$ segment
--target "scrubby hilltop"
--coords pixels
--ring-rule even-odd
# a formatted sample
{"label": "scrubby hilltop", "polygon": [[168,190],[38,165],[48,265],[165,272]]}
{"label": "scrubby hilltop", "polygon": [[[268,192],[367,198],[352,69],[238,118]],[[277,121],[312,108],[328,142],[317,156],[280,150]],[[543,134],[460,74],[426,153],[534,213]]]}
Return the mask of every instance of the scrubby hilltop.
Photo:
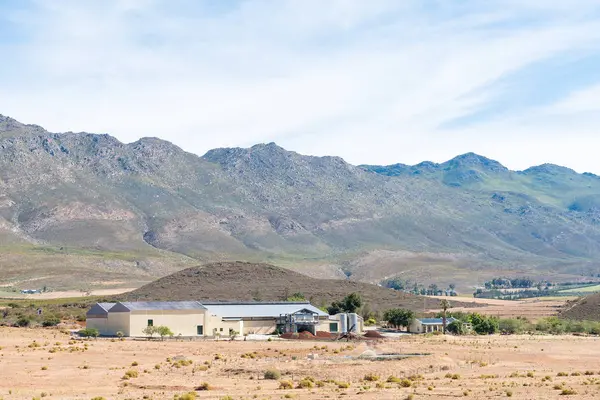
{"label": "scrubby hilltop", "polygon": [[567,319],[577,320],[600,321],[600,293],[596,293],[572,301],[568,303],[560,314],[561,317]]}
{"label": "scrubby hilltop", "polygon": [[558,166],[546,165],[519,172],[510,171],[495,161],[470,153],[441,164],[426,162],[415,166],[354,166],[337,157],[309,157],[285,150],[273,143],[256,145],[248,149],[215,149],[200,158],[158,138],[145,138],[127,145],[110,136],[84,133],[51,133],[36,125],[25,125],[5,116],[0,118],[0,280],[18,283],[35,276],[53,287],[77,287],[106,281],[137,285],[198,262],[229,260],[269,261],[319,277],[337,277],[376,282],[391,275],[441,285],[454,282],[463,291],[491,276],[520,273],[533,277],[573,278],[600,272],[597,260],[600,255],[600,179],[593,174],[580,174]]}
{"label": "scrubby hilltop", "polygon": [[[167,301],[175,300],[270,301],[282,301],[297,293],[301,293],[314,304],[322,306],[330,304],[334,301],[339,301],[349,294],[355,292],[360,293],[367,307],[373,311],[390,309],[396,307],[408,308],[417,311],[439,309],[439,299],[417,296],[361,282],[321,279],[316,279],[288,270],[267,264],[239,262],[221,262],[186,269],[165,277],[117,298],[130,301],[162,300]],[[453,302],[453,306],[476,306],[476,304]]]}

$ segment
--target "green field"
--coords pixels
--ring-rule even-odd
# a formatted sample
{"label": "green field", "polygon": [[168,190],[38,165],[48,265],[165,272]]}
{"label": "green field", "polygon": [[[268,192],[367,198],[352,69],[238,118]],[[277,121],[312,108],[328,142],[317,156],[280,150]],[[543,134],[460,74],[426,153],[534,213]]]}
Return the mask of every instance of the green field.
{"label": "green field", "polygon": [[564,290],[559,291],[559,293],[587,293],[600,292],[600,285],[594,285],[592,286],[588,286],[570,289]]}

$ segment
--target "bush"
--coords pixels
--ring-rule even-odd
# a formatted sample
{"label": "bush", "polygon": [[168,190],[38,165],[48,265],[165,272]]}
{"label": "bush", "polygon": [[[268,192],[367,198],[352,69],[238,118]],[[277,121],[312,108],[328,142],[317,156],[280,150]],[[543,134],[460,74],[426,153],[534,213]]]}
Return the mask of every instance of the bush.
{"label": "bush", "polygon": [[372,374],[369,374],[365,375],[364,380],[367,381],[374,382],[379,380],[379,376],[375,375],[371,373]]}
{"label": "bush", "polygon": [[194,392],[190,392],[183,394],[174,396],[174,400],[195,400],[196,398],[196,393]]}
{"label": "bush", "polygon": [[508,334],[519,334],[523,333],[526,329],[526,321],[522,319],[511,318],[509,319],[500,319],[498,322],[498,327],[501,333]]}
{"label": "bush", "polygon": [[99,332],[97,329],[93,328],[86,328],[79,331],[78,330],[78,335],[84,337],[93,337],[95,338],[99,336]]}
{"label": "bush", "polygon": [[283,380],[279,382],[279,389],[291,389],[293,388],[293,384],[291,381],[287,380]]}
{"label": "bush", "polygon": [[456,380],[460,379],[460,374],[451,374],[449,373],[445,375],[445,377],[453,380]]}
{"label": "bush", "polygon": [[42,323],[42,326],[47,327],[57,326],[61,321],[58,317],[51,315],[47,316],[46,316]]}
{"label": "bush", "polygon": [[274,369],[269,369],[264,372],[264,379],[271,380],[277,380],[281,378],[281,374],[278,370]]}
{"label": "bush", "polygon": [[212,390],[212,388],[209,383],[205,382],[204,381],[201,385],[196,388],[197,391],[205,391]]}
{"label": "bush", "polygon": [[560,395],[576,395],[577,393],[574,389],[566,388],[561,391]]}
{"label": "bush", "polygon": [[32,317],[31,316],[21,315],[21,317],[20,315],[15,323],[16,326],[21,327],[29,327],[32,321]]}
{"label": "bush", "polygon": [[300,381],[297,386],[298,389],[308,389],[313,388],[314,384],[313,381],[310,380],[305,378]]}
{"label": "bush", "polygon": [[403,379],[399,382],[399,386],[402,387],[407,388],[412,386],[412,381],[408,379]]}
{"label": "bush", "polygon": [[388,383],[400,383],[402,380],[399,378],[392,375],[393,376],[389,376],[387,380]]}
{"label": "bush", "polygon": [[134,370],[127,370],[122,378],[122,379],[127,380],[133,378],[137,378],[139,375],[138,371]]}

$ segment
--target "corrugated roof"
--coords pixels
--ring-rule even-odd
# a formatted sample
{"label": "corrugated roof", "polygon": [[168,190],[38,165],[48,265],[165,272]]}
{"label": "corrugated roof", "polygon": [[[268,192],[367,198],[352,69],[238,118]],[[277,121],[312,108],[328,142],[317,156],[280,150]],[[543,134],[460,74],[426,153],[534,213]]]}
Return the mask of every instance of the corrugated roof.
{"label": "corrugated roof", "polygon": [[221,302],[204,302],[202,303],[212,314],[226,318],[249,318],[276,317],[287,314],[293,314],[304,309],[324,317],[329,315],[307,302],[266,302],[262,303],[252,302],[225,303]]}
{"label": "corrugated roof", "polygon": [[153,302],[122,302],[121,304],[131,311],[139,311],[162,310],[202,310],[206,309],[202,304],[196,301],[166,301],[164,302],[157,301]]}
{"label": "corrugated roof", "polygon": [[108,310],[109,310],[117,303],[96,303],[87,311],[86,315],[89,317],[98,317],[96,318],[104,317],[108,314]]}
{"label": "corrugated roof", "polygon": [[100,307],[107,311],[108,311],[117,303],[109,303],[103,302],[105,303],[97,303]]}
{"label": "corrugated roof", "polygon": [[[421,318],[423,319],[418,319],[422,324],[427,325],[439,325],[443,324],[443,319],[441,318]],[[456,321],[456,319],[452,317],[448,317],[450,318],[447,318],[446,323],[447,325],[451,323],[452,322]]]}

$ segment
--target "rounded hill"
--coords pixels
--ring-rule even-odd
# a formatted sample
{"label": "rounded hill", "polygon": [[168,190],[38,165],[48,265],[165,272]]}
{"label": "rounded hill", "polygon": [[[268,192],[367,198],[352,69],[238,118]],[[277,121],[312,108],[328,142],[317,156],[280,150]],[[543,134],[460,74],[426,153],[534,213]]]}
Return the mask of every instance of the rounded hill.
{"label": "rounded hill", "polygon": [[[354,292],[360,293],[365,303],[371,310],[382,310],[397,307],[420,311],[439,308],[439,299],[418,296],[356,281],[313,278],[290,270],[263,263],[231,262],[218,262],[196,267],[188,268],[157,280],[122,296],[123,300],[134,301],[154,300],[167,301],[171,300],[252,301],[281,301],[296,293],[301,293],[316,306],[323,306],[342,299],[347,295]],[[453,302],[453,306],[468,307],[472,304]]]}

